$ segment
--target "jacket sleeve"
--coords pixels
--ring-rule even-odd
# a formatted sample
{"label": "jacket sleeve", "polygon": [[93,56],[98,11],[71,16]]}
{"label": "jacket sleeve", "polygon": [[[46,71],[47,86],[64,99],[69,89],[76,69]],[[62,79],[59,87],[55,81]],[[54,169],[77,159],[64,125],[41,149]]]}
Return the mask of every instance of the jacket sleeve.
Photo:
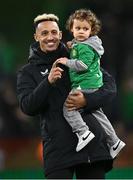
{"label": "jacket sleeve", "polygon": [[84,71],[88,69],[87,65],[82,62],[81,60],[76,60],[78,59],[74,60],[76,59],[68,59],[66,65],[66,66],[75,71],[78,72]]}
{"label": "jacket sleeve", "polygon": [[47,104],[47,99],[48,93],[50,89],[51,86],[49,82],[48,81],[47,77],[42,80],[38,86],[34,79],[32,75],[28,72],[24,70],[20,70],[17,75],[17,94],[20,106],[22,110],[25,114],[32,115],[38,115],[41,111],[42,109],[46,108]]}
{"label": "jacket sleeve", "polygon": [[103,74],[103,86],[93,93],[90,94],[84,93],[85,99],[86,97],[87,104],[84,110],[86,111],[84,112],[88,111],[91,112],[89,111],[95,110],[101,107],[105,107],[104,106],[109,104],[113,99],[116,95],[117,90],[114,78],[107,72],[101,68],[101,70]]}

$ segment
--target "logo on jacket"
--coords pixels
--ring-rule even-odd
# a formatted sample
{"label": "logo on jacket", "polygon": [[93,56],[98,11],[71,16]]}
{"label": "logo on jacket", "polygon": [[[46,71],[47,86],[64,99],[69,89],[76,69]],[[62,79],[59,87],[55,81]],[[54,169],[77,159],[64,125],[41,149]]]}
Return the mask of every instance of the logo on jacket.
{"label": "logo on jacket", "polygon": [[40,72],[42,76],[44,76],[48,74],[48,69],[44,70],[46,71],[42,71]]}
{"label": "logo on jacket", "polygon": [[76,49],[72,49],[71,54],[72,58],[76,58],[77,54],[77,53]]}

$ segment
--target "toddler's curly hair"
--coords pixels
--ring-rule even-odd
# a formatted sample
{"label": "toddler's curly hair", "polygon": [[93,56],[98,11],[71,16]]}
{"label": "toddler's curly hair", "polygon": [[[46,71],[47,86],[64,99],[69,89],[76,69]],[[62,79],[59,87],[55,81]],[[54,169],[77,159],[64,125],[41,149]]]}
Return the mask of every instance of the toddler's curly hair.
{"label": "toddler's curly hair", "polygon": [[80,10],[76,10],[73,14],[70,15],[69,19],[68,19],[66,24],[66,28],[71,32],[72,26],[73,28],[74,19],[81,20],[81,21],[85,20],[91,25],[91,29],[92,29],[91,35],[97,35],[101,29],[101,23],[100,21],[95,14],[95,12],[94,14],[91,10],[87,9],[78,9]]}

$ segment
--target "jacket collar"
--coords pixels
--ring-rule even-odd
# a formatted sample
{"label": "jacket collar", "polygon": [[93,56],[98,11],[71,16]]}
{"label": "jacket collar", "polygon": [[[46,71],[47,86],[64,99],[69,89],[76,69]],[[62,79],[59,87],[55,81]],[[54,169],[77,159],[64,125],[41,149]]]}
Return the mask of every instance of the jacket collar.
{"label": "jacket collar", "polygon": [[65,45],[61,42],[60,43],[57,50],[47,53],[45,53],[42,51],[41,50],[38,42],[33,42],[35,43],[31,44],[30,48],[28,61],[31,63],[38,64],[38,65],[40,64],[44,64],[48,65],[53,64],[53,62],[57,59],[61,57],[69,57],[68,50]]}

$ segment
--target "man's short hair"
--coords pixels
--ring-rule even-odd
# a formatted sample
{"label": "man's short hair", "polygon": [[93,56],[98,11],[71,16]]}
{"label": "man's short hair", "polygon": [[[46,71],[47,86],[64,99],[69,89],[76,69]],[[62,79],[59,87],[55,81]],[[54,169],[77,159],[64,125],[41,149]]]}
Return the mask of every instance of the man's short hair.
{"label": "man's short hair", "polygon": [[45,14],[38,15],[34,20],[34,24],[35,30],[37,28],[38,24],[44,21],[54,21],[58,23],[59,22],[59,18],[55,15],[53,14],[49,14],[43,13]]}

